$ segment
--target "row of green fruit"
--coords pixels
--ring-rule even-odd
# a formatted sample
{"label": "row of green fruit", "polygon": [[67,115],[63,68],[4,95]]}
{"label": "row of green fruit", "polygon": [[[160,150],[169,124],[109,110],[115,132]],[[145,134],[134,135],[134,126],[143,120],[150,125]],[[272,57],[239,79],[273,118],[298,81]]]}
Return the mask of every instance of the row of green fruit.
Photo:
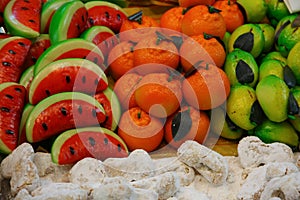
{"label": "row of green fruit", "polygon": [[[299,111],[300,100],[299,96],[300,72],[300,67],[298,59],[300,53],[299,21],[299,13],[290,14],[283,1],[274,0],[266,1],[265,6],[260,6],[265,12],[265,16],[259,18],[261,19],[266,16],[269,23],[246,23],[235,30],[231,34],[227,32],[223,40],[225,42],[227,53],[224,69],[232,85],[230,94],[227,101],[226,119],[226,123],[220,136],[230,139],[238,139],[247,134],[259,136],[265,142],[282,142],[287,144],[297,150],[299,142],[300,109]],[[247,2],[238,0],[245,6]],[[254,1],[258,3],[264,1]],[[251,16],[255,17],[252,12]]]}

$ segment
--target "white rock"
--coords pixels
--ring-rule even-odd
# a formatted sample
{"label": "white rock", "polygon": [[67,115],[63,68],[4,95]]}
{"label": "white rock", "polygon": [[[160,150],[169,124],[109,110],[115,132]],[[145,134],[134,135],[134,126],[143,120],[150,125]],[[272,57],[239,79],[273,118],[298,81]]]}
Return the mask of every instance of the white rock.
{"label": "white rock", "polygon": [[8,179],[11,178],[12,174],[15,169],[15,167],[16,163],[20,161],[21,159],[25,159],[25,160],[33,156],[34,152],[34,150],[30,144],[28,143],[24,143],[20,145],[17,148],[12,151],[12,153],[2,160],[1,165],[1,174],[3,177]]}
{"label": "white rock", "polygon": [[69,179],[68,175],[70,168],[71,170],[72,165],[59,165],[52,162],[51,155],[50,153],[38,152],[37,152],[34,154],[33,161],[37,167],[38,173],[41,179],[42,178],[44,180],[48,180],[54,182],[69,182]]}
{"label": "white rock", "polygon": [[266,185],[264,189],[261,194],[260,200],[270,199],[272,197],[278,197],[283,198],[286,200],[299,200],[300,198],[300,173],[298,172],[299,173],[294,173],[286,175],[282,177],[277,177],[270,180]]}
{"label": "white rock", "polygon": [[50,183],[52,184],[44,185],[34,190],[31,194],[34,198],[34,200],[53,200],[57,199],[66,200],[71,200],[88,199],[88,192],[80,188],[77,184],[69,183]]}
{"label": "white rock", "polygon": [[72,168],[69,173],[69,179],[71,183],[73,183],[81,185],[98,183],[102,183],[103,180],[107,175],[104,167],[102,161],[98,160],[94,158],[84,158],[76,163]]}
{"label": "white rock", "polygon": [[180,186],[180,179],[176,172],[168,172],[152,177],[143,179],[132,182],[130,182],[131,185],[136,188],[147,189],[155,191],[158,195],[159,199],[166,199],[172,196],[179,190]]}
{"label": "white rock", "polygon": [[206,194],[203,193],[191,187],[181,187],[179,191],[176,193],[175,197],[179,200],[209,200],[209,199]]}
{"label": "white rock", "polygon": [[34,190],[35,188],[39,187],[41,183],[38,174],[37,168],[30,158],[26,157],[24,157],[24,158],[15,163],[14,170],[12,173],[11,180],[10,179],[11,191],[12,195],[16,195],[21,189],[26,189],[30,192]]}
{"label": "white rock", "polygon": [[156,191],[151,190],[138,188],[134,188],[132,196],[132,198],[130,199],[135,200],[155,200],[159,199],[158,193],[154,192]]}
{"label": "white rock", "polygon": [[126,180],[131,181],[138,180],[143,178],[150,177],[155,175],[155,165],[152,159],[149,154],[145,151],[140,149],[132,151],[129,156],[126,158],[109,158],[102,162],[104,163],[105,169],[109,177],[121,176],[125,178]]}
{"label": "white rock", "polygon": [[32,200],[33,198],[26,189],[21,189],[23,190],[20,190],[14,199],[15,200]]}
{"label": "white rock", "polygon": [[295,152],[294,154],[295,162],[297,167],[300,168],[300,152]]}
{"label": "white rock", "polygon": [[266,165],[259,167],[255,168],[247,174],[245,182],[243,183],[237,196],[239,200],[248,200],[259,199],[261,193],[264,189],[269,180],[274,178],[275,177],[280,177],[278,178],[285,176],[286,174],[290,174],[298,171],[297,167],[292,163],[287,162],[285,163],[270,163]]}
{"label": "white rock", "polygon": [[258,137],[253,136],[249,136],[244,138],[239,142],[238,147],[238,153],[240,160],[241,164],[244,168],[251,167],[257,167],[263,164],[265,164],[275,162],[294,162],[294,155],[292,149],[288,146],[282,143],[278,143],[266,144],[261,141]]}
{"label": "white rock", "polygon": [[179,147],[177,151],[178,159],[182,162],[195,169],[196,170],[211,183],[216,185],[220,185],[225,183],[228,175],[228,165],[227,161],[223,156],[216,152],[198,143],[198,142],[189,140],[185,142]]}

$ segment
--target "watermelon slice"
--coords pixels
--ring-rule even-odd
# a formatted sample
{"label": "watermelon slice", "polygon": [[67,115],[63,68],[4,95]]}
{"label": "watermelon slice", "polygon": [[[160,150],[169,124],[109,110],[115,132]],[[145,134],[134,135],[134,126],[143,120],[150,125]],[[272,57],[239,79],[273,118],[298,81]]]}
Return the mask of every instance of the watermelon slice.
{"label": "watermelon slice", "polygon": [[50,23],[52,19],[53,15],[56,11],[59,8],[64,4],[71,1],[72,0],[51,0],[46,2],[42,5],[41,16],[41,28],[40,32],[45,34],[49,33],[49,29]]}
{"label": "watermelon slice", "polygon": [[67,92],[63,93],[59,93],[51,96],[43,100],[36,105],[30,113],[27,120],[26,125],[26,137],[29,142],[38,142],[59,134],[64,131],[78,127],[83,127],[99,125],[101,123],[105,121],[106,117],[105,112],[101,104],[92,97],[86,94],[77,92]]}
{"label": "watermelon slice", "polygon": [[82,159],[88,157],[92,157],[103,161],[107,158],[112,157],[128,157],[128,149],[126,145],[122,139],[118,135],[111,131],[107,129],[98,127],[87,127],[85,128],[75,129],[69,130],[59,135],[54,142],[51,149],[52,162],[59,164],[73,164]]}
{"label": "watermelon slice", "polygon": [[34,66],[31,66],[27,68],[22,74],[19,81],[19,84],[23,85],[26,89],[27,93],[26,94],[26,103],[29,102],[28,92],[30,87],[30,85],[33,79],[33,72]]}
{"label": "watermelon slice", "polygon": [[0,84],[4,82],[18,82],[20,77],[23,70],[22,66],[25,60],[27,54],[29,50],[31,44],[30,40],[22,37],[16,36],[12,36],[14,37],[11,37],[0,40]]}
{"label": "watermelon slice", "polygon": [[21,85],[17,83],[11,82],[8,82],[0,84],[0,120],[0,152],[7,154],[12,152],[17,146],[19,132],[20,122],[25,100],[26,89]]}
{"label": "watermelon slice", "polygon": [[48,48],[50,47],[51,43],[50,44],[50,39],[48,34],[42,34],[35,38],[35,39],[32,44],[30,48],[25,61],[24,66],[25,69],[35,64],[40,55]]}
{"label": "watermelon slice", "polygon": [[88,25],[89,27],[97,25],[100,25],[105,26],[109,28],[115,33],[119,33],[122,24],[125,19],[127,19],[127,13],[119,6],[115,4],[109,2],[101,1],[91,1],[84,4],[87,10],[88,14]]}
{"label": "watermelon slice", "polygon": [[105,26],[92,26],[92,27],[83,32],[80,37],[91,42],[92,42],[98,46],[102,52],[104,56],[104,58],[107,58],[110,51],[113,47],[119,43],[119,39],[111,29]]}
{"label": "watermelon slice", "polygon": [[75,38],[79,37],[82,32],[87,28],[87,18],[88,14],[86,9],[84,3],[80,1],[72,1],[62,5],[61,7],[57,9],[52,18],[49,27],[49,32],[51,43],[54,44],[60,41],[65,40],[71,38]]}
{"label": "watermelon slice", "polygon": [[40,35],[40,16],[42,4],[42,0],[11,0],[6,6],[4,10],[4,22],[7,29],[10,34],[20,36],[27,38],[34,38]]}
{"label": "watermelon slice", "polygon": [[30,86],[29,93],[29,102],[34,105],[47,97],[57,93],[66,92],[80,92],[90,94],[94,94],[101,91],[105,90],[108,86],[108,80],[104,72],[97,65],[90,61],[85,59],[77,58],[69,58],[58,60],[49,64],[38,73],[33,79]]}
{"label": "watermelon slice", "polygon": [[117,128],[121,114],[121,108],[118,97],[116,95],[113,90],[108,87],[107,89],[94,95],[94,97],[103,107],[105,111],[107,116],[106,120],[102,123],[101,122],[101,126],[108,129],[113,131]]}
{"label": "watermelon slice", "polygon": [[27,142],[26,135],[26,131],[25,127],[27,119],[30,113],[34,107],[32,104],[26,103],[28,104],[25,104],[22,114],[20,124],[19,132],[18,145],[23,144],[21,143]]}
{"label": "watermelon slice", "polygon": [[6,6],[10,0],[0,0],[0,25],[3,26],[4,24],[3,16],[4,10]]}
{"label": "watermelon slice", "polygon": [[88,41],[81,38],[73,38],[71,39],[65,40],[51,46],[45,51],[42,54],[38,59],[36,63],[35,62],[34,75],[35,75],[43,68],[48,64],[54,61],[66,58],[83,58],[91,61],[98,65],[101,69],[105,69],[103,62],[104,60],[103,55],[99,48],[94,44],[93,43]]}

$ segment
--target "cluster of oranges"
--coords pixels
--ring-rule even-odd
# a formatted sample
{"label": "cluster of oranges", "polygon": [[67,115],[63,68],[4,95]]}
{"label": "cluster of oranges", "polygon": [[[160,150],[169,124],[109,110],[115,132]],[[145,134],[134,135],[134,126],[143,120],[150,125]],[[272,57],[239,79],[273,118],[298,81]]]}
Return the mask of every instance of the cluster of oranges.
{"label": "cluster of oranges", "polygon": [[114,90],[120,101],[122,112],[117,132],[128,146],[129,150],[140,148],[149,152],[155,150],[164,140],[173,147],[177,147],[189,138],[203,144],[210,130],[210,109],[223,105],[230,93],[230,82],[222,68],[226,57],[226,51],[222,40],[226,32],[231,32],[245,22],[242,13],[234,1],[222,0],[218,1],[210,0],[208,6],[206,1],[182,1],[179,6],[171,8],[164,13],[158,21],[149,16],[141,15],[135,19],[128,19],[123,22],[119,34],[120,42],[112,48],[107,58],[108,70],[115,82]]}

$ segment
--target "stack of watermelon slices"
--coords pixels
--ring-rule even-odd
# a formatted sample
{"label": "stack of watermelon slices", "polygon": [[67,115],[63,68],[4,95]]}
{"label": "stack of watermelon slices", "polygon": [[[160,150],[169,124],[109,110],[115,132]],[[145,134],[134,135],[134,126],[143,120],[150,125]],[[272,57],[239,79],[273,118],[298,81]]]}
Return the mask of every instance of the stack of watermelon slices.
{"label": "stack of watermelon slices", "polygon": [[108,157],[123,157],[128,155],[128,150],[126,145],[120,137],[114,132],[117,127],[121,113],[119,101],[111,88],[106,70],[106,57],[113,44],[120,42],[116,36],[119,31],[122,21],[127,18],[127,14],[119,5],[104,1],[54,0],[11,0],[9,1],[2,1],[0,7],[3,11],[3,21],[0,21],[7,33],[1,33],[0,45],[0,152],[4,154],[10,154],[20,143],[29,142],[35,145],[45,141],[52,144],[51,151],[53,161],[60,164],[66,164],[73,163],[85,157],[94,157],[100,159],[104,159]]}

